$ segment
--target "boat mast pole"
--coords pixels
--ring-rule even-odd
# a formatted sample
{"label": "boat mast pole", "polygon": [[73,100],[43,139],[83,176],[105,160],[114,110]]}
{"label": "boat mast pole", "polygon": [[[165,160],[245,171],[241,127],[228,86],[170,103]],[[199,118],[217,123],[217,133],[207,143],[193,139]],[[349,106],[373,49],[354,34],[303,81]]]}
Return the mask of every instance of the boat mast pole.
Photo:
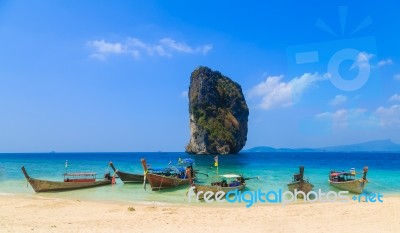
{"label": "boat mast pole", "polygon": [[147,165],[145,159],[144,160],[142,157],[141,162],[144,172],[144,176],[143,187],[145,191],[146,189],[146,183],[148,170]]}
{"label": "boat mast pole", "polygon": [[214,166],[216,166],[216,174],[218,177],[218,156],[217,154],[215,158],[214,156]]}
{"label": "boat mast pole", "polygon": [[304,179],[304,166],[300,166],[299,168],[300,178],[300,182],[302,183]]}

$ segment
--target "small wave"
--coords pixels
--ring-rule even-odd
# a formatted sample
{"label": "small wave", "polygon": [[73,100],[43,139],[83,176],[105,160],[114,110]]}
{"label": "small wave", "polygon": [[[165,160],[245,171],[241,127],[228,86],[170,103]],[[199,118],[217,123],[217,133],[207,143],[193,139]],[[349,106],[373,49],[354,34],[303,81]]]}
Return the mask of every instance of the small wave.
{"label": "small wave", "polygon": [[13,194],[12,193],[8,193],[0,192],[0,196],[12,196]]}
{"label": "small wave", "polygon": [[154,201],[139,201],[141,202],[137,202],[137,203],[145,205],[154,206],[168,206],[171,204],[169,203]]}

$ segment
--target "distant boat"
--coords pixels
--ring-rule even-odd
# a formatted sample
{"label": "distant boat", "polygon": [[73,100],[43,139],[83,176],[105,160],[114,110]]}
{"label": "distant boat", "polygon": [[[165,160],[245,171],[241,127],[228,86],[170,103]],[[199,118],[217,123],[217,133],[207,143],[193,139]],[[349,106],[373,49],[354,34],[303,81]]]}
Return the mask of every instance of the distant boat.
{"label": "distant boat", "polygon": [[123,182],[126,183],[143,183],[144,177],[144,175],[138,174],[128,173],[120,171],[114,167],[113,163],[111,162],[110,161],[109,165]]}
{"label": "distant boat", "polygon": [[347,172],[341,171],[331,171],[329,175],[329,179],[328,180],[330,184],[331,185],[337,188],[359,194],[362,193],[365,186],[368,181],[366,178],[368,170],[368,167],[364,167],[363,172],[363,177],[360,179],[356,179],[356,174],[357,174],[354,168],[350,169],[351,170]]}
{"label": "distant boat", "polygon": [[[194,171],[191,164],[186,167],[181,167],[169,166],[165,168],[160,169],[148,168],[145,159],[141,159],[141,161],[147,181],[149,182],[152,189],[152,191],[156,191],[184,185],[188,185],[190,180],[195,176]],[[144,187],[146,190],[146,181],[144,181]]]}
{"label": "distant boat", "polygon": [[105,176],[103,180],[96,180],[96,173],[87,172],[81,173],[64,173],[64,181],[51,181],[32,178],[28,175],[23,165],[21,169],[25,177],[32,187],[35,192],[43,192],[60,191],[64,191],[76,189],[88,188],[98,186],[107,185],[112,183],[112,178],[108,172]]}
{"label": "distant boat", "polygon": [[243,178],[243,176],[234,174],[223,174],[225,175],[220,175],[218,176],[220,180],[215,182],[212,182],[211,185],[201,185],[193,183],[194,188],[195,186],[194,192],[198,197],[200,199],[204,199],[204,194],[207,192],[213,192],[210,196],[210,198],[214,196],[217,192],[221,191],[224,193],[223,196],[230,191],[236,190],[237,189],[238,191],[243,190],[246,186],[246,182],[244,181],[252,178]]}
{"label": "distant boat", "polygon": [[[292,192],[293,194],[295,191],[295,190],[304,192],[306,195],[313,189],[314,185],[309,182],[308,180],[304,180],[304,166],[300,166],[299,169],[299,173],[293,175],[292,180],[288,185],[287,183],[288,189],[288,190]],[[302,195],[300,193],[300,199]]]}

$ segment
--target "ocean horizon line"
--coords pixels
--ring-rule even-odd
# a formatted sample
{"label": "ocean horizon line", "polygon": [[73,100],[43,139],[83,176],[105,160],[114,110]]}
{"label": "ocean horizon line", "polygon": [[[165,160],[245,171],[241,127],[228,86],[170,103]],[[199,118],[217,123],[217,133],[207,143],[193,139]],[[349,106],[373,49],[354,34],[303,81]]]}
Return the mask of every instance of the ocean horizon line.
{"label": "ocean horizon line", "polygon": [[[134,154],[141,153],[161,154],[172,153],[180,153],[185,154],[189,156],[194,155],[202,156],[217,155],[217,154],[193,154],[187,153],[183,151],[103,151],[55,151],[47,152],[49,151],[42,152],[0,152],[0,155],[7,154],[123,154],[136,153]],[[325,151],[321,150],[305,151],[295,149],[291,149],[294,151],[250,151],[244,150],[238,153],[234,154],[218,154],[219,155],[225,156],[241,154],[255,153],[258,154],[279,154],[300,153],[307,154],[324,153],[328,154],[337,153],[380,153],[395,154],[399,154],[400,151]]]}

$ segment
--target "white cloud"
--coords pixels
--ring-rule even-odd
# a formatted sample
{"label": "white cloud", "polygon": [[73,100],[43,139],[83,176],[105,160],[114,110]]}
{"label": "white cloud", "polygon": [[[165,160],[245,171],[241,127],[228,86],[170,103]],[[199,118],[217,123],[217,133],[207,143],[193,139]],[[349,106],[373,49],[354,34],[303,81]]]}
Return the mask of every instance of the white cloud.
{"label": "white cloud", "polygon": [[391,65],[393,64],[393,60],[389,58],[381,60],[376,63],[377,62],[371,62],[372,59],[376,57],[376,55],[371,53],[364,52],[360,52],[358,55],[356,60],[355,60],[350,68],[350,70],[357,68],[361,69],[366,68],[371,68],[375,69],[380,68],[384,66]]}
{"label": "white cloud", "polygon": [[257,106],[266,110],[276,107],[287,107],[292,105],[301,98],[302,94],[315,83],[320,80],[326,79],[326,76],[321,76],[316,73],[315,74],[305,73],[301,77],[297,77],[287,82],[282,81],[283,77],[282,75],[278,76],[271,76],[267,77],[265,81],[261,82],[250,90],[248,97],[251,98],[261,97],[261,103]]}
{"label": "white cloud", "polygon": [[391,105],[393,106],[387,108],[380,106],[374,113],[380,118],[380,122],[381,126],[385,128],[390,127],[396,127],[400,126],[400,105]]}
{"label": "white cloud", "polygon": [[120,43],[113,43],[107,42],[104,40],[92,40],[94,41],[89,41],[87,42],[87,46],[91,47],[94,49],[94,53],[93,53],[88,57],[95,59],[103,61],[106,60],[106,57],[111,54],[123,54],[128,52],[127,47]]}
{"label": "white cloud", "polygon": [[110,43],[103,40],[93,40],[95,41],[90,41],[89,40],[88,45],[93,47],[100,53],[105,54],[109,53],[120,54],[125,52],[126,48],[120,43]]}
{"label": "white cloud", "polygon": [[374,127],[378,127],[378,120],[376,116],[372,115],[365,109],[359,108],[353,109],[340,109],[334,112],[325,112],[317,114],[315,117],[318,120],[327,120],[332,123],[332,128],[336,130],[346,129],[351,128],[357,128],[362,129]]}
{"label": "white cloud", "polygon": [[123,42],[118,42],[114,43],[103,40],[98,40],[88,41],[86,45],[93,49],[93,53],[88,57],[100,60],[106,60],[107,56],[113,54],[115,55],[128,54],[137,59],[141,57],[143,53],[150,56],[155,56],[155,55],[167,57],[171,57],[174,53],[197,54],[201,54],[205,55],[212,49],[212,45],[208,44],[196,47],[192,47],[183,42],[178,42],[170,38],[163,38],[158,42],[154,44],[144,42],[137,38],[128,38]]}
{"label": "white cloud", "polygon": [[366,52],[360,52],[357,57],[357,58],[352,65],[350,69],[361,68],[368,68],[370,66],[369,62],[374,56],[374,54],[370,54]]}
{"label": "white cloud", "polygon": [[396,74],[395,76],[394,74],[394,79],[398,81],[400,81],[400,74]]}
{"label": "white cloud", "polygon": [[334,128],[346,128],[347,126],[347,115],[349,111],[345,109],[340,109],[335,112],[326,112],[320,113],[315,116],[318,119],[324,119],[331,120]]}
{"label": "white cloud", "polygon": [[326,112],[320,113],[315,115],[315,119],[321,121],[326,121],[330,122],[333,129],[337,130],[341,130],[353,128],[362,130],[370,128],[371,129],[400,127],[400,105],[393,105],[387,108],[382,106],[378,107],[375,111],[369,111],[365,109],[358,108],[352,109],[340,109],[334,112]]}
{"label": "white cloud", "polygon": [[188,96],[188,91],[184,91],[181,93],[181,97],[187,98]]}
{"label": "white cloud", "polygon": [[343,95],[336,95],[330,102],[330,103],[332,106],[336,106],[344,103],[347,101],[347,97]]}
{"label": "white cloud", "polygon": [[331,112],[322,112],[324,113],[319,113],[314,116],[317,118],[330,118],[332,114]]}
{"label": "white cloud", "polygon": [[148,49],[148,45],[145,44],[145,43],[140,40],[136,38],[128,38],[127,42],[129,46],[135,47],[139,48]]}
{"label": "white cloud", "polygon": [[397,94],[395,94],[389,98],[389,101],[400,101],[400,95],[396,93]]}
{"label": "white cloud", "polygon": [[279,75],[281,76],[270,76],[266,78],[266,80],[260,83],[254,87],[253,88],[251,91],[250,89],[249,98],[255,97],[258,97],[263,96],[270,92],[272,92],[275,87],[279,85],[280,81],[283,77],[283,75]]}
{"label": "white cloud", "polygon": [[158,48],[162,48],[171,51],[177,51],[177,52],[193,54],[197,53],[206,54],[212,49],[212,45],[210,44],[205,45],[196,47],[192,47],[182,42],[178,42],[170,38],[164,38],[159,41],[159,45],[157,45]]}
{"label": "white cloud", "polygon": [[134,58],[138,59],[139,57],[140,59],[140,52],[137,50],[131,50],[130,53],[133,57]]}
{"label": "white cloud", "polygon": [[202,54],[206,54],[213,48],[212,44],[206,44],[208,45],[204,45],[196,48],[196,51],[202,53]]}
{"label": "white cloud", "polygon": [[96,53],[94,53],[89,56],[90,58],[102,61],[105,61],[106,60],[106,56],[102,54]]}
{"label": "white cloud", "polygon": [[378,62],[378,67],[381,67],[387,65],[392,65],[393,63],[394,62],[390,59],[384,59],[386,60],[382,60]]}
{"label": "white cloud", "polygon": [[170,48],[177,51],[187,53],[192,53],[193,51],[193,49],[189,46],[184,43],[180,43],[170,38],[164,38],[160,40],[160,44],[164,45],[165,47]]}

